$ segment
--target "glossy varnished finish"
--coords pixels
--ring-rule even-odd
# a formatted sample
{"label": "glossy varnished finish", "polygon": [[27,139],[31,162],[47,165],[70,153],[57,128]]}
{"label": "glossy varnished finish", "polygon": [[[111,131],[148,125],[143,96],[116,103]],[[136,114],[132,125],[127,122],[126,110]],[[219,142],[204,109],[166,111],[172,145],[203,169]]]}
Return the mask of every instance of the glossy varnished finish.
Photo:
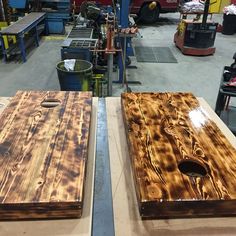
{"label": "glossy varnished finish", "polygon": [[[203,109],[200,106],[197,100],[192,94],[186,93],[127,93],[122,95],[122,108],[133,172],[137,197],[142,218],[167,218],[184,217],[236,215],[236,151]],[[185,174],[180,171],[179,164],[191,162],[189,171]],[[196,164],[202,168],[200,172],[201,177],[192,173],[192,167]]]}
{"label": "glossy varnished finish", "polygon": [[[87,155],[91,113],[92,97],[91,93],[87,92],[18,92],[1,115],[0,124],[0,220],[10,219],[9,220],[40,218],[68,218],[81,217],[82,211]],[[47,108],[41,106],[43,101],[48,99],[52,100],[56,99],[60,103],[57,107]]]}

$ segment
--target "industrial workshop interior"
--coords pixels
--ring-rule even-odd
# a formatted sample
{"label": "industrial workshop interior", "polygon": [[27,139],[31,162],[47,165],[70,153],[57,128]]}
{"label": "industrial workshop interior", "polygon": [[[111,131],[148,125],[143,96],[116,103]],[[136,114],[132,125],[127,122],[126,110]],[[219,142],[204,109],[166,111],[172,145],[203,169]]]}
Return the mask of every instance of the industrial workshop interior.
{"label": "industrial workshop interior", "polygon": [[236,45],[236,0],[100,0],[94,1],[72,0],[0,0],[0,236],[114,236],[139,236],[236,235]]}

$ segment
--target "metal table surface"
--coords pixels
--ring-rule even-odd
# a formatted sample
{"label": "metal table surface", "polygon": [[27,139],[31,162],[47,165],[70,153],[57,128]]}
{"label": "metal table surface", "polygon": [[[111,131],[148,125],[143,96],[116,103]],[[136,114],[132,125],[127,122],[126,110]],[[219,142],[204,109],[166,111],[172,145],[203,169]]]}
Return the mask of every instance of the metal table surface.
{"label": "metal table surface", "polygon": [[0,34],[5,35],[16,35],[29,31],[29,28],[31,28],[31,26],[39,22],[46,17],[46,13],[38,12],[34,12],[27,15],[1,31],[0,30]]}
{"label": "metal table surface", "polygon": [[[94,39],[88,38],[89,39],[83,38],[78,38],[74,39],[70,38],[68,38],[62,43],[61,47],[64,48],[72,47],[73,48],[95,48],[97,44],[98,39]],[[75,43],[75,45],[71,45],[74,43]]]}
{"label": "metal table surface", "polygon": [[19,45],[21,52],[23,62],[26,62],[26,49],[24,39],[24,34],[28,32],[33,29],[35,30],[34,35],[35,41],[37,46],[39,46],[39,37],[37,27],[39,23],[43,21],[46,17],[46,13],[38,12],[34,12],[27,15],[21,19],[6,28],[1,31],[0,32],[0,40],[2,48],[3,55],[3,59],[6,63],[7,57],[7,51],[4,44],[3,36],[5,35],[9,35],[16,36],[19,41]]}

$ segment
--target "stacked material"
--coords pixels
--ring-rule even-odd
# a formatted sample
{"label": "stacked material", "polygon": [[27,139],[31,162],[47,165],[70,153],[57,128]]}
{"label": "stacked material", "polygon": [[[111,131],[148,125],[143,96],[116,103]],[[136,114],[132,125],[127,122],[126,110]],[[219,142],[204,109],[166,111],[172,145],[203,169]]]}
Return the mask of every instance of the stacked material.
{"label": "stacked material", "polygon": [[196,1],[191,1],[183,4],[182,8],[181,6],[181,11],[184,13],[200,13],[204,11],[204,4],[201,3],[201,2],[194,0]]}
{"label": "stacked material", "polygon": [[236,15],[236,5],[232,4],[230,5],[225,7],[223,11],[226,15]]}

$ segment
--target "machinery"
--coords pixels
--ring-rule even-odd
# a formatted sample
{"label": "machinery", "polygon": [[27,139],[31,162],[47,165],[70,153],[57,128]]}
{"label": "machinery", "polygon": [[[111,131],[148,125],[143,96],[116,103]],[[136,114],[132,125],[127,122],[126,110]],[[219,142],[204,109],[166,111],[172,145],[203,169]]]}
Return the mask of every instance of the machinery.
{"label": "machinery", "polygon": [[183,54],[189,55],[202,56],[211,55],[215,53],[215,49],[214,45],[217,29],[218,24],[207,20],[208,16],[209,6],[209,1],[211,0],[206,0],[203,14],[202,21],[198,19],[183,19],[178,26],[178,29],[174,37],[174,42],[176,46],[180,49]]}
{"label": "machinery", "polygon": [[[180,0],[153,0],[155,1],[149,0],[136,0],[128,1],[130,0],[126,1],[131,4],[129,8],[132,14],[136,14],[138,17],[138,21],[141,21],[147,23],[153,23],[158,20],[160,13],[173,12],[179,11],[178,10]],[[119,3],[124,4],[124,1],[120,0],[121,1],[117,0],[116,1],[112,0],[96,0],[96,4],[97,3],[104,6],[111,5],[115,2]],[[75,7],[75,11],[78,12],[84,0],[72,0],[73,4]],[[150,3],[154,3],[158,6],[154,8],[150,7]]]}
{"label": "machinery", "polygon": [[62,60],[69,59],[80,59],[89,61],[93,61],[92,56],[92,50],[98,47],[97,46],[98,39],[93,38],[93,28],[88,28],[84,27],[74,26],[63,43],[61,47],[61,58]]}
{"label": "machinery", "polygon": [[[66,22],[70,19],[71,15],[70,13],[71,9],[71,1],[69,0],[8,0],[8,4],[9,6],[12,10],[11,18],[17,20],[18,16],[24,16],[25,13],[34,12],[46,12],[47,14],[46,20],[47,24],[47,33],[56,34],[64,34],[65,32],[65,22]],[[2,0],[5,1],[7,0]]]}
{"label": "machinery", "polygon": [[0,29],[2,26],[6,26],[5,23],[8,24],[10,22],[9,13],[9,8],[8,1],[6,0],[0,0]]}
{"label": "machinery", "polygon": [[21,1],[17,0],[9,0],[8,3],[9,1],[9,6],[16,9],[25,9],[28,1],[26,0],[19,0]]}
{"label": "machinery", "polygon": [[232,68],[236,70],[236,52],[233,57],[234,61],[231,65],[231,69]]}
{"label": "machinery", "polygon": [[215,110],[216,114],[220,117],[232,132],[236,135],[236,122],[235,116],[236,118],[236,112],[235,101],[230,105],[231,98],[235,98],[233,99],[235,100],[236,94],[236,52],[233,57],[234,61],[230,66],[224,66],[224,67],[219,88],[219,90],[216,102]]}
{"label": "machinery", "polygon": [[93,80],[91,84],[94,95],[99,96],[107,96],[109,93],[108,88],[108,84],[112,84],[112,80],[108,78],[113,72],[113,60],[109,60],[115,55],[116,51],[114,47],[114,37],[111,36],[114,32],[115,17],[113,12],[98,8],[94,3],[85,1],[81,8],[81,15],[78,17],[74,26],[61,46],[61,59],[80,59],[84,60],[89,61],[94,65],[93,70]]}
{"label": "machinery", "polygon": [[31,10],[35,11],[39,11],[46,12],[47,14],[46,23],[47,21],[47,30],[49,34],[64,34],[65,32],[65,22],[69,21],[70,17],[70,13],[71,7],[70,0],[28,0],[31,5]]}
{"label": "machinery", "polygon": [[[2,30],[6,27],[7,27],[10,21],[9,8],[8,1],[6,0],[0,0],[0,30]],[[3,42],[0,42],[0,50],[3,46],[2,43],[6,44],[5,45],[5,48],[9,48],[9,40],[14,40],[14,42],[16,41],[14,37],[10,37],[12,38],[5,36],[3,36]]]}
{"label": "machinery", "polygon": [[[74,18],[74,26],[61,46],[61,59],[80,59],[88,61],[94,65],[93,70],[95,77],[96,91],[99,91],[98,84],[108,88],[105,95],[112,95],[112,85],[114,82],[126,84],[126,62],[129,61],[128,58],[132,53],[131,38],[136,35],[137,27],[130,27],[129,14],[130,0],[120,0],[118,4],[117,1],[112,1],[112,6],[102,7],[94,3],[94,1],[84,1],[80,7],[81,13],[77,18]],[[11,0],[11,7],[17,7],[18,12],[30,12],[35,11],[46,12],[46,27],[49,33],[64,33],[65,22],[70,18],[70,0],[27,0],[17,1]],[[118,79],[113,78],[114,71],[117,71]]]}
{"label": "machinery", "polygon": [[[129,1],[124,2],[119,5],[115,5],[105,8],[101,7],[90,1],[85,1],[81,6],[81,13],[75,22],[74,26],[61,46],[61,59],[81,59],[90,61],[94,66],[94,74],[98,75],[96,84],[100,84],[101,86],[106,85],[107,89],[106,95],[112,95],[112,86],[113,82],[125,83],[126,79],[125,68],[126,67],[125,62],[130,54],[131,42],[130,37],[136,33],[136,27],[129,27],[128,15],[129,11]],[[113,80],[113,73],[115,66],[118,68],[119,76],[118,80]]]}

